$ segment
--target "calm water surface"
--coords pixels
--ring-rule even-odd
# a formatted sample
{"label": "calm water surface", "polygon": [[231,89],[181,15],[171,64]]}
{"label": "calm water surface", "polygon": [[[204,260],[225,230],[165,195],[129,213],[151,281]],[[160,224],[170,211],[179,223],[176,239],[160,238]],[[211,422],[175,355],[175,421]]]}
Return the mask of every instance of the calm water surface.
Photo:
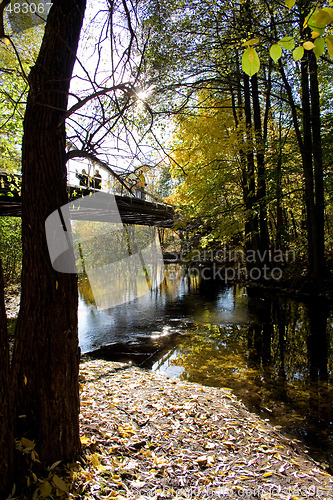
{"label": "calm water surface", "polygon": [[165,372],[169,376],[216,387],[229,387],[251,410],[281,427],[283,432],[305,443],[313,457],[333,469],[333,348],[333,320],[332,309],[324,300],[312,300],[307,303],[295,301],[278,295],[259,294],[240,286],[226,286],[222,283],[210,280],[200,281],[197,276],[186,273],[179,266],[171,265],[166,267],[166,278],[160,287],[147,295],[129,303],[106,310],[97,310],[88,282],[82,280],[80,287],[79,320],[80,345],[83,353],[94,351],[95,355],[114,360],[131,361],[144,367]]}

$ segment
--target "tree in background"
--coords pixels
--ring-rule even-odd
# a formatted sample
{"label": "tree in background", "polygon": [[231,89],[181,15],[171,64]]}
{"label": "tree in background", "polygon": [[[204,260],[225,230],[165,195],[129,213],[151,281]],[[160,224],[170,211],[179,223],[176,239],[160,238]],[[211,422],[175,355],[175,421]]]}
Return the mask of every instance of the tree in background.
{"label": "tree in background", "polygon": [[[321,57],[327,60],[325,53],[325,41],[328,55],[332,56],[332,37],[329,32],[333,17],[333,9],[327,5],[318,7],[314,1],[296,2],[286,1],[285,5],[249,1],[231,4],[203,2],[197,3],[190,0],[185,3],[169,2],[149,2],[143,10],[146,25],[151,34],[149,53],[148,73],[158,87],[163,100],[159,109],[169,115],[190,113],[195,107],[198,89],[211,88],[211,93],[228,95],[232,102],[236,126],[239,130],[240,158],[243,175],[243,201],[246,214],[244,241],[247,246],[264,251],[273,243],[268,214],[273,204],[268,195],[268,184],[276,183],[276,226],[280,236],[289,231],[285,224],[292,226],[292,233],[296,232],[295,214],[281,208],[286,199],[282,187],[288,173],[283,161],[289,155],[290,143],[285,140],[287,128],[292,122],[299,151],[296,156],[302,167],[303,186],[299,198],[304,205],[307,235],[308,276],[320,285],[325,267],[324,240],[324,165],[322,159],[321,133],[320,84]],[[269,120],[279,123],[280,141],[268,142],[268,128]],[[267,174],[267,158],[276,160],[274,171]],[[299,225],[298,236],[303,235],[303,226]],[[278,154],[271,148],[277,146]]]}

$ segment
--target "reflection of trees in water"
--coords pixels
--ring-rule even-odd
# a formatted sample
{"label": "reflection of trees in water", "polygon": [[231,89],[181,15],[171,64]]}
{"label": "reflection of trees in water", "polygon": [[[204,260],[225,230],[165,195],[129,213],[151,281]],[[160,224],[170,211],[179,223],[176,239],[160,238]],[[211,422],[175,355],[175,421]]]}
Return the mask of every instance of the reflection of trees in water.
{"label": "reflection of trees in water", "polygon": [[[77,266],[82,269],[85,280],[83,298],[87,296],[86,305],[94,304],[100,309],[108,309],[117,305],[128,302],[147,293],[157,286],[161,282],[163,271],[162,255],[157,237],[156,227],[125,225],[118,223],[107,223],[92,221],[76,221],[73,227],[73,237]],[[90,283],[92,291],[90,291],[87,282]]]}
{"label": "reflection of trees in water", "polygon": [[89,280],[86,274],[82,273],[83,274],[79,275],[78,282],[78,286],[80,298],[83,299],[87,306],[91,306],[92,305],[96,307],[96,305],[94,295],[92,290],[90,284]]}
{"label": "reflection of trees in water", "polygon": [[317,442],[319,449],[327,451],[328,455],[328,460],[331,464],[331,470],[333,467],[333,449],[329,449],[333,447],[332,404],[332,398],[333,392],[328,383],[329,379],[328,368],[328,345],[330,340],[327,334],[327,322],[329,314],[329,310],[328,303],[322,299],[316,299],[307,305],[310,327],[307,341],[308,353],[309,375],[309,399],[307,420],[309,424],[306,439],[312,441]]}
{"label": "reflection of trees in water", "polygon": [[[328,353],[327,319],[329,315],[329,306],[322,300],[305,304],[296,302],[285,297],[267,296],[263,299],[257,298],[249,299],[248,305],[252,320],[248,325],[236,325],[218,326],[210,324],[197,326],[194,336],[181,342],[182,354],[175,364],[185,367],[183,377],[188,380],[215,386],[230,386],[249,405],[257,411],[263,411],[272,418],[274,423],[283,425],[284,429],[304,439],[308,445],[326,450],[333,446],[332,410],[333,390],[328,384],[328,363],[332,361],[332,353]],[[333,458],[329,452],[327,458],[333,465]]]}
{"label": "reflection of trees in water", "polygon": [[329,314],[329,310],[328,303],[322,299],[315,299],[307,306],[310,326],[307,345],[308,345],[309,372],[311,380],[317,382],[319,378],[320,380],[327,381],[328,377],[328,371],[327,367],[328,363],[328,341],[326,327],[327,329],[327,322]]}

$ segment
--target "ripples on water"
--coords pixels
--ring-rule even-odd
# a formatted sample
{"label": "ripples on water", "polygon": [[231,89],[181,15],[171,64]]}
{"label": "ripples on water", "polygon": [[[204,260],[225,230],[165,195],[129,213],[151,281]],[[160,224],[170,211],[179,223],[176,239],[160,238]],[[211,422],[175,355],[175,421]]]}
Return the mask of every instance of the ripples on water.
{"label": "ripples on water", "polygon": [[281,426],[283,431],[300,440],[310,447],[313,457],[333,468],[332,353],[332,311],[323,299],[312,300],[308,303],[294,301],[289,298],[275,295],[254,295],[252,291],[240,286],[229,286],[209,280],[200,282],[197,276],[191,276],[176,266],[167,266],[165,279],[160,288],[132,302],[104,311],[97,310],[88,283],[83,281],[80,286],[79,324],[80,344],[83,352],[93,351],[104,345],[111,344],[110,348],[98,350],[96,354],[110,359],[131,360],[142,366],[162,371],[172,377],[217,387],[229,387],[242,399],[249,409],[270,420],[275,425]]}

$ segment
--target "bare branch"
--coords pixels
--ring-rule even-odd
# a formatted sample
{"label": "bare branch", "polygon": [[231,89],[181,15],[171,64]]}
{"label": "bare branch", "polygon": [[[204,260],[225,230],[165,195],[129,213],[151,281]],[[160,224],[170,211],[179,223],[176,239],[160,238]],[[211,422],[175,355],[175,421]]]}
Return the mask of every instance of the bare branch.
{"label": "bare branch", "polygon": [[81,108],[86,104],[96,98],[100,96],[105,95],[113,91],[120,90],[126,94],[131,95],[132,90],[131,87],[132,87],[130,83],[125,83],[117,85],[111,87],[102,89],[91,94],[83,99],[80,99],[78,103],[71,107],[65,114],[62,120],[59,125],[67,118]]}
{"label": "bare branch", "polygon": [[96,156],[86,151],[80,150],[75,150],[77,149],[67,152],[66,157],[66,161],[67,161],[74,158],[85,158],[91,161],[96,163],[102,167],[117,179],[120,184],[128,191],[133,195],[132,187],[131,189],[116,172],[106,163],[101,160]]}

